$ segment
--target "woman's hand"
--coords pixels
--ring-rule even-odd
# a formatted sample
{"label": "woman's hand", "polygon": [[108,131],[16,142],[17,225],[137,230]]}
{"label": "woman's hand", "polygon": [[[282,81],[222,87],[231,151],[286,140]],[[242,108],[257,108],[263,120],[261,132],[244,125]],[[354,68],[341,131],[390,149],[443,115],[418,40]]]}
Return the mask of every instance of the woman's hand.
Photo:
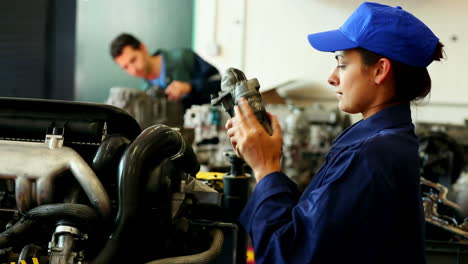
{"label": "woman's hand", "polygon": [[235,105],[235,116],[229,120],[226,124],[227,133],[230,139],[231,144],[239,157],[243,158],[252,169],[258,182],[266,175],[272,172],[281,170],[282,137],[281,130],[277,117],[272,115],[268,114],[272,124],[273,134],[270,136],[259,122],[247,101],[242,97],[236,107]]}

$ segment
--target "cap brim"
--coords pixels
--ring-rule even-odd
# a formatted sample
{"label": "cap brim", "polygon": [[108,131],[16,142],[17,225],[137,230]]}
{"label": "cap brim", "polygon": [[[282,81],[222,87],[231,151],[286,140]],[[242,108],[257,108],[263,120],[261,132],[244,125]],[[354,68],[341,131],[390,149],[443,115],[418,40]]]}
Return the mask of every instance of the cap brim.
{"label": "cap brim", "polygon": [[308,36],[308,40],[311,46],[316,49],[320,51],[332,52],[340,50],[345,50],[359,47],[358,44],[354,42],[349,39],[339,30],[332,30],[318,33],[310,34]]}

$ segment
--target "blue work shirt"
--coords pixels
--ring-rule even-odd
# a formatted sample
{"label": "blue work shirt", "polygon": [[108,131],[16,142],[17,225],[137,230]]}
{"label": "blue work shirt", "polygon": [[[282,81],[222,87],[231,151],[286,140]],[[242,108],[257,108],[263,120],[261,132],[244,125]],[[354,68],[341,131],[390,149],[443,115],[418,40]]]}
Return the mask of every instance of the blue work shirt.
{"label": "blue work shirt", "polygon": [[165,62],[163,57],[161,57],[161,68],[159,77],[148,81],[151,85],[155,85],[160,87],[162,88],[166,88],[168,85],[166,78],[166,67]]}
{"label": "blue work shirt", "polygon": [[144,80],[143,90],[148,90],[151,86],[156,85],[163,89],[165,89],[174,81],[186,82],[191,84],[191,91],[182,97],[182,103],[185,109],[189,108],[193,105],[211,104],[211,94],[217,95],[221,90],[221,77],[218,70],[212,65],[206,61],[191,49],[181,48],[183,49],[174,49],[168,50],[160,49],[155,52],[153,56],[161,55],[163,63],[159,78],[152,80]]}
{"label": "blue work shirt", "polygon": [[356,123],[341,133],[334,141],[324,163],[301,196],[298,190],[296,184],[281,172],[269,173],[257,185],[240,217],[240,222],[251,236],[257,264],[266,263],[355,263],[363,264],[372,263],[425,263],[424,226],[423,209],[420,194],[418,144],[411,118],[410,104],[401,104],[384,109],[370,117]]}

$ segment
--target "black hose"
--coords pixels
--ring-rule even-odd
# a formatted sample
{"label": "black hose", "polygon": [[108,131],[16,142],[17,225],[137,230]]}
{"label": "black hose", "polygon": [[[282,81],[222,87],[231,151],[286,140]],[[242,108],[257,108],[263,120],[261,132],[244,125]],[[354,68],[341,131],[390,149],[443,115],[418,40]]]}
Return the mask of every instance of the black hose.
{"label": "black hose", "polygon": [[22,218],[9,228],[0,234],[0,248],[4,248],[8,247],[11,243],[11,241],[15,242],[13,241],[19,236],[23,234],[27,231],[31,229],[37,221],[35,220],[22,217]]}
{"label": "black hose", "polygon": [[50,204],[48,205],[40,205],[28,211],[22,218],[9,228],[0,234],[0,248],[4,248],[9,246],[10,242],[15,242],[14,239],[28,231],[38,222],[44,220],[52,220],[65,219],[74,221],[75,223],[84,224],[98,220],[98,215],[94,208],[90,206],[81,204]]}
{"label": "black hose", "polygon": [[[117,164],[127,146],[130,145],[130,141],[126,138],[119,135],[110,135],[103,140],[98,149],[93,160],[93,169],[97,172],[104,172],[111,169],[110,167],[115,164]],[[95,174],[101,175],[101,173],[97,173]]]}
{"label": "black hose", "polygon": [[[164,125],[157,125],[146,128],[125,151],[119,165],[118,187],[119,207],[116,219],[116,226],[113,232],[102,251],[92,262],[95,264],[107,264],[122,263],[126,256],[128,257],[129,248],[136,248],[137,244],[135,240],[131,239],[131,235],[146,229],[141,226],[139,219],[141,205],[143,201],[144,184],[147,182],[152,170],[157,167],[165,160],[169,158],[175,162],[177,167],[190,174],[194,174],[199,171],[200,166],[193,150],[180,133],[175,130]],[[154,190],[158,191],[162,186],[153,186]],[[134,258],[133,263],[139,263]],[[154,182],[162,182],[158,180]],[[168,200],[168,204],[172,201]]]}
{"label": "black hose", "polygon": [[27,218],[42,220],[43,219],[66,219],[77,223],[78,224],[87,224],[91,222],[97,221],[99,218],[98,214],[94,208],[90,206],[82,204],[70,204],[64,203],[62,204],[53,204],[41,205],[34,208],[30,210],[25,214]]}

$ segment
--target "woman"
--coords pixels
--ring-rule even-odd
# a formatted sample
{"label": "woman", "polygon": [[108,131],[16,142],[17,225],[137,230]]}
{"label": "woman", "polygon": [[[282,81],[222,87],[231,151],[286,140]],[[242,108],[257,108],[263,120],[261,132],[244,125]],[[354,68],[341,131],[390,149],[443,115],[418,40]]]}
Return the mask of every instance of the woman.
{"label": "woman", "polygon": [[420,194],[418,144],[411,118],[410,101],[424,98],[430,91],[431,81],[426,68],[432,61],[441,59],[443,46],[429,28],[414,16],[398,7],[392,7],[375,3],[365,2],[358,7],[339,30],[328,31],[309,35],[309,42],[315,48],[322,51],[334,52],[337,64],[328,80],[336,89],[340,110],[349,113],[362,113],[363,119],[342,132],[335,140],[325,162],[302,194],[298,192],[295,184],[281,172],[280,164],[282,140],[280,127],[276,116],[270,116],[274,132],[270,137],[259,124],[246,101],[242,99],[235,108],[236,114],[226,125],[233,149],[251,166],[257,181],[255,189],[239,220],[252,238],[257,263],[425,263],[424,242],[424,219]]}

